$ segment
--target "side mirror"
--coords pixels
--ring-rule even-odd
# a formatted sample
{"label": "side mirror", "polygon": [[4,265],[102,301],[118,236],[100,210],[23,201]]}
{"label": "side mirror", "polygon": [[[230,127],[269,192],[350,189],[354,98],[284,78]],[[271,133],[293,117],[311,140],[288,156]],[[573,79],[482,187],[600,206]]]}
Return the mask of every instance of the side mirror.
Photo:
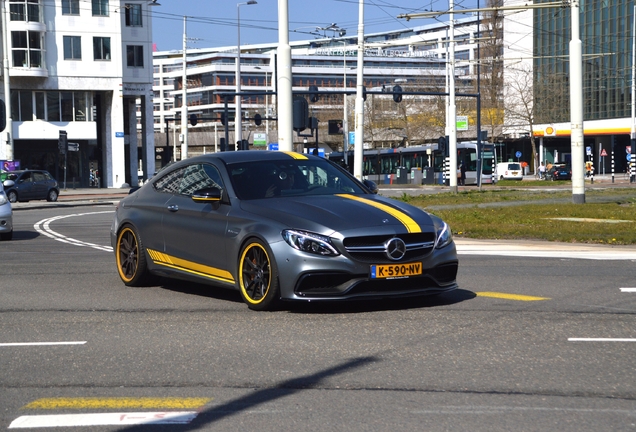
{"label": "side mirror", "polygon": [[215,187],[206,188],[195,191],[192,197],[192,201],[199,203],[219,203],[222,198],[222,190]]}
{"label": "side mirror", "polygon": [[8,188],[9,187],[13,187],[15,184],[16,183],[12,180],[5,180],[3,183],[4,187]]}
{"label": "side mirror", "polygon": [[364,180],[363,183],[364,185],[371,193],[376,194],[378,193],[379,189],[376,183],[370,180]]}

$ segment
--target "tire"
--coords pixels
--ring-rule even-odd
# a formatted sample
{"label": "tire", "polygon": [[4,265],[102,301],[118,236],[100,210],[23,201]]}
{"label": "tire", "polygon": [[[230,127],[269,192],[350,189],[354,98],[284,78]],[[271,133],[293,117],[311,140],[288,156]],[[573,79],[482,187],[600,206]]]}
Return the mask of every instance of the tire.
{"label": "tire", "polygon": [[58,197],[58,193],[56,190],[52,189],[48,191],[47,197],[47,201],[52,202],[53,202],[57,201]]}
{"label": "tire", "polygon": [[250,309],[260,311],[277,309],[280,304],[280,290],[277,269],[275,262],[271,258],[272,255],[269,249],[262,241],[255,239],[250,239],[243,248],[240,255],[239,266],[239,280],[241,296]]}
{"label": "tire", "polygon": [[9,231],[11,232],[8,232],[0,234],[0,240],[4,241],[7,240],[12,240],[13,236],[13,231]]}
{"label": "tire", "polygon": [[115,251],[117,268],[120,277],[125,285],[134,287],[147,286],[152,282],[152,278],[147,267],[146,254],[138,232],[136,228],[127,224],[119,232],[117,236],[116,247]]}
{"label": "tire", "polygon": [[8,200],[12,203],[16,203],[18,201],[18,197],[16,191],[12,190],[8,192],[7,191],[7,196]]}

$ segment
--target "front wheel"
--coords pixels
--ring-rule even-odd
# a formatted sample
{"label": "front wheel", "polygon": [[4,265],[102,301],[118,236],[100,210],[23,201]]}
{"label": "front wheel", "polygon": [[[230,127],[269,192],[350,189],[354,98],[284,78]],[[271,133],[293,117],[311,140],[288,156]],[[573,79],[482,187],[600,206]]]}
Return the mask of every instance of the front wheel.
{"label": "front wheel", "polygon": [[58,201],[57,200],[58,196],[58,192],[55,190],[53,189],[49,191],[47,195],[47,201],[52,202]]}
{"label": "front wheel", "polygon": [[12,203],[16,203],[18,199],[17,194],[16,192],[12,190],[7,193],[7,197],[10,202]]}
{"label": "front wheel", "polygon": [[147,286],[151,281],[151,276],[147,268],[147,263],[144,249],[137,229],[131,226],[127,225],[120,230],[117,236],[116,248],[115,252],[118,272],[125,285],[130,286]]}
{"label": "front wheel", "polygon": [[240,255],[239,266],[239,275],[240,291],[243,299],[250,309],[261,311],[276,309],[280,301],[280,290],[276,265],[268,248],[264,243],[256,239],[252,239],[244,247]]}

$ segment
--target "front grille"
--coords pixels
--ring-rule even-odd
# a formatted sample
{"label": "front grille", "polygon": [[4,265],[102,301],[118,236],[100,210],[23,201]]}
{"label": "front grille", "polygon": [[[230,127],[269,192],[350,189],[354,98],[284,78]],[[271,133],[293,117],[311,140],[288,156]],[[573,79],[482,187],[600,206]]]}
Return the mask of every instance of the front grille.
{"label": "front grille", "polygon": [[377,264],[392,263],[397,262],[388,258],[386,251],[385,244],[393,238],[399,238],[403,240],[406,245],[406,255],[398,262],[423,259],[431,253],[435,245],[435,233],[430,232],[425,233],[407,234],[376,236],[352,237],[343,239],[343,245],[350,256],[355,260],[360,262]]}

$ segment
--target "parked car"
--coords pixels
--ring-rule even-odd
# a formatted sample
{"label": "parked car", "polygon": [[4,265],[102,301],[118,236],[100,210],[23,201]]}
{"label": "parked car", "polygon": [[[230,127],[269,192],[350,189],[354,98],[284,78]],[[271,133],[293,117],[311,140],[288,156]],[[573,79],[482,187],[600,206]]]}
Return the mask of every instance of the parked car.
{"label": "parked car", "polygon": [[564,164],[555,164],[550,167],[546,173],[546,180],[571,180],[572,174],[570,165]]}
{"label": "parked car", "polygon": [[142,286],[153,284],[156,276],[184,279],[237,290],[249,308],[256,310],[276,309],[282,300],[313,302],[434,294],[455,289],[458,259],[450,228],[441,219],[414,206],[373,193],[373,182],[362,183],[336,164],[323,158],[292,152],[264,151],[240,151],[208,154],[180,161],[161,171],[140,188],[120,201],[116,209],[110,233],[118,273],[125,286]]}
{"label": "parked car", "polygon": [[4,191],[2,184],[0,182],[0,240],[11,240],[13,236],[13,228],[12,211],[12,207]]}
{"label": "parked car", "polygon": [[38,200],[45,199],[48,201],[57,201],[59,194],[59,183],[52,177],[48,171],[42,170],[19,170],[3,173],[3,183],[6,194],[10,202],[14,203],[20,201]]}
{"label": "parked car", "polygon": [[503,163],[498,163],[496,167],[496,173],[497,179],[502,180],[506,179],[515,180],[523,180],[523,172],[522,167],[520,163],[510,162],[505,162]]}

